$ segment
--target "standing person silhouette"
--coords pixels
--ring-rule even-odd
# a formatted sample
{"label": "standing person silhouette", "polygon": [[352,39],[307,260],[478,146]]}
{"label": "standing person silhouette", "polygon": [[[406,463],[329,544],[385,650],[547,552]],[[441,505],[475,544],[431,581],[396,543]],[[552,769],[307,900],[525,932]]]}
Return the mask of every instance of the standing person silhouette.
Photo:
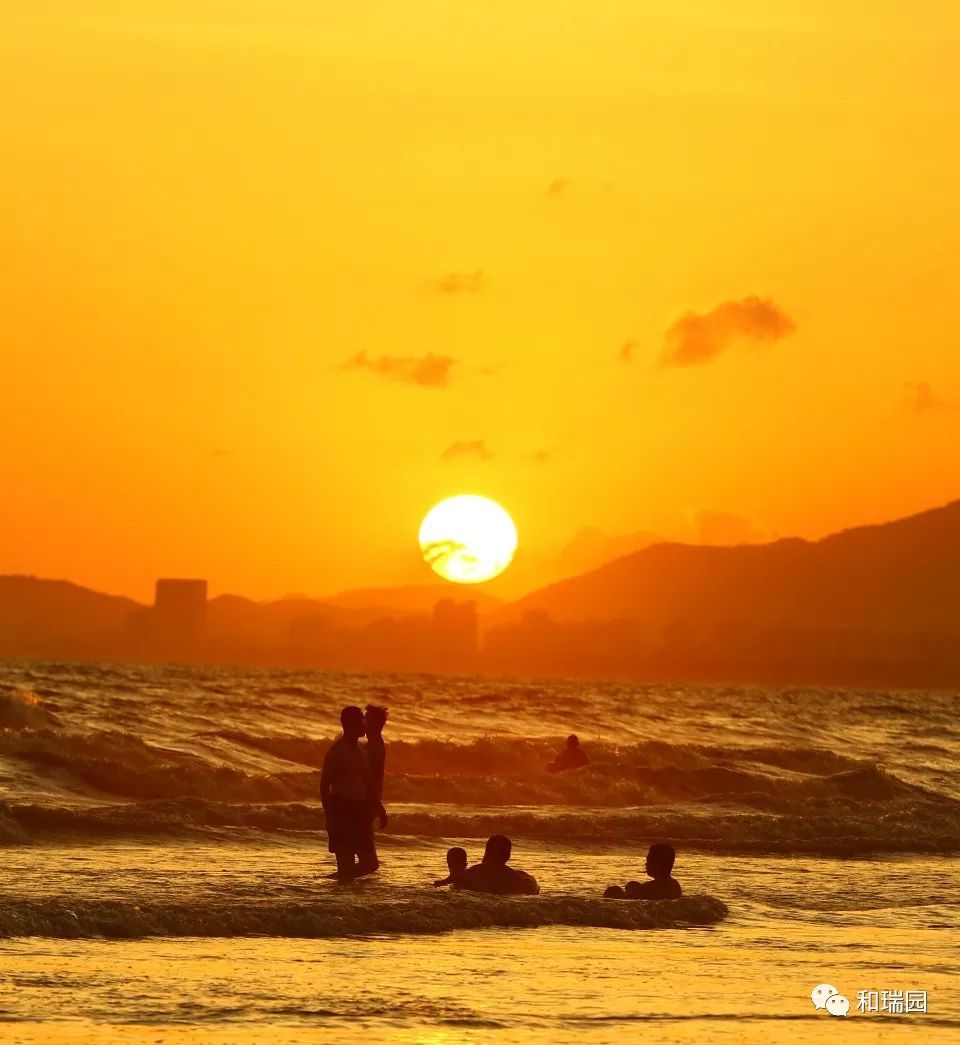
{"label": "standing person silhouette", "polygon": [[[321,801],[324,809],[329,840],[329,850],[336,856],[337,870],[333,877],[345,881],[376,870],[379,863],[372,865],[367,836],[372,839],[372,824],[371,811],[374,807],[375,794],[368,753],[358,742],[365,732],[364,714],[358,706],[347,706],[341,712],[340,719],[344,734],[332,743],[325,756],[321,776]],[[371,859],[376,860],[375,849]]]}
{"label": "standing person silhouette", "polygon": [[358,855],[358,874],[370,873],[379,867],[379,859],[376,849],[373,819],[377,818],[381,830],[387,827],[388,817],[382,802],[385,768],[385,745],[382,734],[388,715],[387,708],[369,703],[365,712],[366,750],[370,767],[372,791],[372,802],[367,814],[365,834]]}
{"label": "standing person silhouette", "polygon": [[382,734],[388,717],[388,708],[368,703],[366,708],[365,721],[367,742],[366,746],[370,764],[372,780],[377,802],[377,813],[381,830],[387,826],[388,818],[382,803],[385,768],[385,745]]}

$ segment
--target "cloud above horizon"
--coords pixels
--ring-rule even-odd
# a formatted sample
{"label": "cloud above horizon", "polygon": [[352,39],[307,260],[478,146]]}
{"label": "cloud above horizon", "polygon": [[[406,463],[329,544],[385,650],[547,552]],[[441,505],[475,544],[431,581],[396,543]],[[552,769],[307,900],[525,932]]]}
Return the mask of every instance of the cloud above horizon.
{"label": "cloud above horizon", "polygon": [[582,527],[561,550],[556,558],[557,574],[562,577],[586,572],[661,542],[663,538],[649,531],[639,531],[631,533],[611,535],[595,527]]}
{"label": "cloud above horizon", "polygon": [[343,370],[366,370],[388,379],[428,388],[443,389],[449,387],[451,372],[457,361],[452,357],[435,355],[431,352],[419,357],[405,356],[381,356],[373,359],[363,351],[340,364]]}
{"label": "cloud above horizon", "polygon": [[434,289],[441,294],[478,294],[485,288],[485,279],[483,270],[478,270],[471,272],[462,272],[454,271],[446,274],[434,283]]}
{"label": "cloud above horizon", "polygon": [[727,512],[719,511],[703,510],[696,513],[694,521],[701,544],[716,546],[735,546],[759,543],[765,541],[765,535],[753,526],[748,520]]}
{"label": "cloud above horizon", "polygon": [[909,409],[916,414],[922,414],[934,412],[951,411],[960,409],[960,402],[942,398],[929,383],[925,382],[907,384],[908,391],[907,404]]}
{"label": "cloud above horizon", "polygon": [[621,343],[619,351],[619,360],[625,365],[631,365],[633,361],[635,352],[638,346],[637,342],[632,339],[627,339]]}
{"label": "cloud above horizon", "polygon": [[660,362],[666,366],[684,366],[708,363],[740,341],[751,341],[758,344],[775,342],[788,335],[795,329],[795,322],[771,300],[752,295],[736,301],[727,301],[704,313],[688,312],[677,319],[666,332]]}
{"label": "cloud above horizon", "polygon": [[472,456],[484,461],[492,460],[496,455],[487,445],[485,440],[461,440],[453,443],[445,449],[441,455],[441,460],[450,461],[458,458]]}

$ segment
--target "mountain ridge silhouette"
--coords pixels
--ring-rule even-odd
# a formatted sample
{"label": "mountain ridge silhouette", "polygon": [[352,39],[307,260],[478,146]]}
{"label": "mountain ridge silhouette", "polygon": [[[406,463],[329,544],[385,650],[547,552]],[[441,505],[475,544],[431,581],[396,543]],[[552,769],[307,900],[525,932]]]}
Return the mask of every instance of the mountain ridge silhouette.
{"label": "mountain ridge silhouette", "polygon": [[[215,658],[216,662],[337,666],[345,648],[363,649],[350,664],[402,669],[406,652],[419,642],[418,670],[571,673],[700,673],[705,677],[747,677],[753,665],[774,665],[777,679],[801,672],[804,678],[857,678],[856,663],[873,665],[869,678],[952,682],[960,668],[960,504],[960,500],[889,522],[849,528],[816,540],[784,538],[764,544],[721,546],[659,542],[504,604],[472,587],[429,585],[357,590],[322,600],[299,596],[260,602],[235,595],[218,595],[207,602],[205,635],[187,659]],[[134,600],[97,592],[68,581],[0,575],[0,656],[58,659],[177,659],[177,649],[149,646],[150,608]],[[480,621],[458,616],[434,615],[432,603],[474,601]]]}
{"label": "mountain ridge silhouette", "polygon": [[715,546],[662,542],[626,555],[589,572],[548,585],[509,604],[497,616],[498,623],[518,619],[528,612],[544,612],[561,621],[634,619],[653,626],[679,618],[707,625],[749,616],[793,626],[894,628],[907,631],[960,630],[960,499],[935,508],[888,522],[849,528],[813,541],[791,536],[762,544]]}

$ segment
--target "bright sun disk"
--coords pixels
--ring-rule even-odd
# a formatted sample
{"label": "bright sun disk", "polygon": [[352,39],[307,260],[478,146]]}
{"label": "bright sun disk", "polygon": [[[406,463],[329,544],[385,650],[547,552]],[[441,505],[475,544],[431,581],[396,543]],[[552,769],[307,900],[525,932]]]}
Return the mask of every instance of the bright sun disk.
{"label": "bright sun disk", "polygon": [[456,583],[469,584],[481,583],[497,576],[510,565],[518,544],[517,530],[509,514],[492,499],[476,495],[459,495],[447,499],[434,506],[424,518],[419,531],[419,543],[424,559],[439,576]]}

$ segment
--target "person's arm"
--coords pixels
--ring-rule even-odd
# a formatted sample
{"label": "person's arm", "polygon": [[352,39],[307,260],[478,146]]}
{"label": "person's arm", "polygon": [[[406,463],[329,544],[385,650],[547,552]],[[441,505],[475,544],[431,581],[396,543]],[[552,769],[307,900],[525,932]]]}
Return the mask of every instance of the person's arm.
{"label": "person's arm", "polygon": [[547,767],[547,771],[555,773],[563,772],[571,768],[573,764],[569,748],[564,748],[558,754],[553,761]]}
{"label": "person's arm", "polygon": [[371,772],[372,784],[376,800],[376,805],[380,829],[384,830],[388,825],[389,819],[382,801],[385,767],[385,745],[381,736],[375,740],[368,739],[367,747],[368,757]]}
{"label": "person's arm", "polygon": [[320,791],[321,803],[325,809],[329,800],[331,787],[335,773],[335,747],[331,745],[324,758],[321,774]]}
{"label": "person's arm", "polygon": [[487,891],[480,887],[483,885],[482,878],[484,871],[482,863],[473,865],[458,875],[454,883],[455,888],[463,889],[473,891]]}
{"label": "person's arm", "polygon": [[387,827],[389,820],[381,799],[382,785],[382,779],[379,774],[375,758],[371,754],[369,750],[360,747],[361,758],[365,783],[365,791],[371,809],[375,810],[381,831]]}
{"label": "person's arm", "polygon": [[355,748],[350,754],[359,759],[359,764],[363,785],[364,798],[371,808],[376,809],[379,800],[374,783],[369,755],[364,746],[357,744]]}
{"label": "person's arm", "polygon": [[657,898],[658,887],[654,881],[649,881],[642,884],[636,881],[631,881],[626,884],[625,893],[627,899],[637,899],[641,900]]}
{"label": "person's arm", "polygon": [[517,888],[516,892],[521,895],[538,895],[540,891],[539,885],[534,877],[526,872],[522,871],[516,871],[517,881]]}
{"label": "person's arm", "polygon": [[367,753],[372,777],[373,787],[378,801],[382,800],[385,769],[385,745],[382,738],[368,738],[367,745]]}
{"label": "person's arm", "polygon": [[443,879],[439,880],[433,882],[434,887],[441,887],[449,885],[453,883],[453,876],[449,876]]}

